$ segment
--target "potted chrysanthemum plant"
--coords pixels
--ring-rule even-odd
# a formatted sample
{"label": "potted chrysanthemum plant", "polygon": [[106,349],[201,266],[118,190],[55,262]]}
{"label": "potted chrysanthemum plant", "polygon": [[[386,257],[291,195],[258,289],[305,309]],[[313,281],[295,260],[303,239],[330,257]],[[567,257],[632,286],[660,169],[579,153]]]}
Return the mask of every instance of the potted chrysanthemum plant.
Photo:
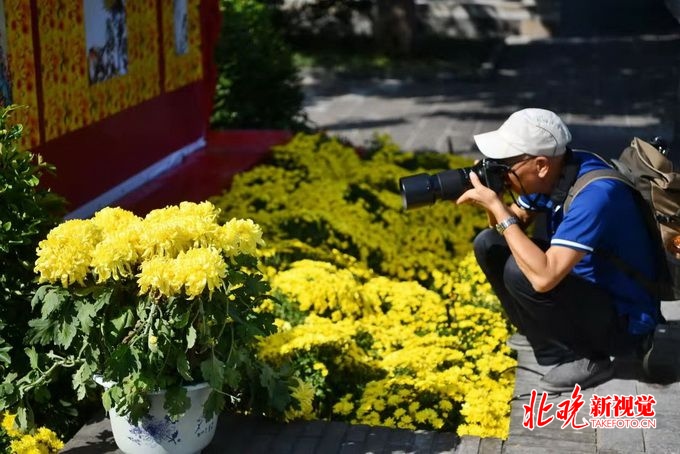
{"label": "potted chrysanthemum plant", "polygon": [[[47,359],[32,358],[35,374],[23,379],[20,385],[28,389],[56,367],[70,367],[73,371],[73,385],[81,398],[86,394],[94,377],[103,388],[103,402],[110,415],[116,441],[124,451],[131,452],[139,445],[144,453],[172,447],[192,434],[199,437],[196,452],[209,443],[215,429],[215,416],[227,405],[256,406],[278,412],[285,410],[290,400],[287,378],[257,359],[257,340],[274,331],[273,317],[258,308],[268,296],[269,287],[258,270],[257,249],[262,243],[262,230],[250,220],[235,219],[222,224],[218,222],[218,211],[211,203],[185,203],[152,211],[143,218],[121,208],[105,208],[86,220],[68,220],[55,227],[39,245],[35,269],[42,284],[32,302],[41,315],[31,322],[30,341],[55,347]],[[121,437],[115,431],[119,420],[132,423]],[[191,426],[184,430],[179,424],[186,420]]]}

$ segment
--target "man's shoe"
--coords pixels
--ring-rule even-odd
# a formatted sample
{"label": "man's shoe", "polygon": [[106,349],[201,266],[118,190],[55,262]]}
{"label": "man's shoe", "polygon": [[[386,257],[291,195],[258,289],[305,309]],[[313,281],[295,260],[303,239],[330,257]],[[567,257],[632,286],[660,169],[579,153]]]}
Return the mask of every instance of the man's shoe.
{"label": "man's shoe", "polygon": [[532,347],[527,338],[527,337],[519,333],[515,333],[508,339],[506,343],[508,347],[514,350],[519,351],[532,351]]}
{"label": "man's shoe", "polygon": [[595,386],[610,379],[613,375],[614,371],[613,364],[609,358],[598,360],[594,360],[582,358],[577,360],[561,364],[555,367],[545,374],[540,381],[540,385],[543,390],[551,392],[568,392],[573,391],[575,385],[578,384],[584,389]]}
{"label": "man's shoe", "polygon": [[643,352],[642,365],[644,372],[649,380],[659,383],[669,383],[677,380],[680,375],[680,360],[678,351],[680,346],[680,327],[666,324],[659,324],[653,333],[648,336],[643,342],[642,347]]}
{"label": "man's shoe", "polygon": [[527,337],[519,333],[515,333],[507,340],[506,345],[516,351],[533,351],[538,364],[542,366],[551,366],[574,360],[578,358],[576,355],[565,347],[556,344],[552,344],[545,342],[538,345],[537,349],[532,346]]}
{"label": "man's shoe", "polygon": [[571,362],[581,358],[580,356],[562,345],[545,343],[545,344],[536,346],[538,347],[534,349],[534,355],[537,363],[542,366],[553,366]]}

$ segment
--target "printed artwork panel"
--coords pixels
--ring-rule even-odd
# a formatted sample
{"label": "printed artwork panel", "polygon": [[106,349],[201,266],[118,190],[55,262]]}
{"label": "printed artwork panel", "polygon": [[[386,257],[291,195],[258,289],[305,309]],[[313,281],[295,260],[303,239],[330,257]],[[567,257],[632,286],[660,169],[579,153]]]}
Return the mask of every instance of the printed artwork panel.
{"label": "printed artwork panel", "polygon": [[7,36],[6,17],[4,5],[4,1],[0,0],[0,104],[4,106],[12,104],[12,97],[11,80],[8,59],[8,45]]}
{"label": "printed artwork panel", "polygon": [[9,102],[26,107],[13,112],[12,117],[14,122],[23,124],[24,128],[21,145],[26,148],[32,148],[39,145],[41,141],[39,125],[39,113],[36,83],[37,77],[31,16],[30,0],[0,0],[2,11],[0,30],[1,35],[0,42],[3,55],[1,59],[3,67],[2,72],[2,81],[3,105]]}
{"label": "printed artwork panel", "polygon": [[175,51],[177,55],[184,55],[188,53],[189,49],[188,19],[187,0],[174,0],[174,8],[173,15],[174,29]]}
{"label": "printed artwork panel", "polygon": [[88,60],[88,67],[89,79],[91,84],[100,82],[116,76],[127,74],[128,60],[127,45],[128,41],[124,2],[119,0],[110,3],[103,0],[93,1],[84,0],[84,5],[86,40],[86,49]]}
{"label": "printed artwork panel", "polygon": [[165,61],[165,77],[164,90],[172,91],[194,82],[201,80],[203,76],[201,45],[200,18],[200,0],[162,0],[164,63]]}
{"label": "printed artwork panel", "polygon": [[160,86],[158,62],[159,44],[156,4],[155,0],[40,0],[38,13],[41,56],[41,72],[43,88],[45,137],[47,141],[105,118],[160,94]]}

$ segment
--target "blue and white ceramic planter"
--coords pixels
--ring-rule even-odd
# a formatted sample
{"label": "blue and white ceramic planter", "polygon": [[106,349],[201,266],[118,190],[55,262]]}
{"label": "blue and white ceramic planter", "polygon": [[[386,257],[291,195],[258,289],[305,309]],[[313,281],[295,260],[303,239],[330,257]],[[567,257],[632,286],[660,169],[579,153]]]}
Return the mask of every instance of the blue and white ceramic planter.
{"label": "blue and white ceramic planter", "polygon": [[[198,453],[212,441],[215,433],[217,422],[217,415],[207,421],[203,416],[203,407],[211,391],[207,382],[195,385],[186,386],[187,396],[191,401],[191,405],[185,414],[179,420],[174,422],[167,416],[167,412],[163,407],[165,396],[164,392],[155,392],[150,394],[151,402],[151,407],[148,415],[140,420],[137,425],[132,425],[126,417],[118,415],[113,408],[109,412],[110,420],[115,441],[120,450],[128,454],[189,454]],[[95,377],[95,381],[104,387],[111,387],[111,383],[103,382],[100,377]]]}

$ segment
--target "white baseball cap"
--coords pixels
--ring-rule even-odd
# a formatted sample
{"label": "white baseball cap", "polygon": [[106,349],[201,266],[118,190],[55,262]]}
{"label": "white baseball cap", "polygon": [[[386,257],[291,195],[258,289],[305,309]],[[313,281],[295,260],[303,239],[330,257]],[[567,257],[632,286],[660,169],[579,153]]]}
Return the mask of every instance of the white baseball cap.
{"label": "white baseball cap", "polygon": [[536,108],[527,108],[513,113],[497,130],[475,135],[474,139],[479,149],[486,157],[494,159],[505,159],[526,154],[534,156],[547,156],[552,157],[562,155],[566,150],[566,146],[571,140],[571,134],[562,120],[554,113],[548,110]]}

